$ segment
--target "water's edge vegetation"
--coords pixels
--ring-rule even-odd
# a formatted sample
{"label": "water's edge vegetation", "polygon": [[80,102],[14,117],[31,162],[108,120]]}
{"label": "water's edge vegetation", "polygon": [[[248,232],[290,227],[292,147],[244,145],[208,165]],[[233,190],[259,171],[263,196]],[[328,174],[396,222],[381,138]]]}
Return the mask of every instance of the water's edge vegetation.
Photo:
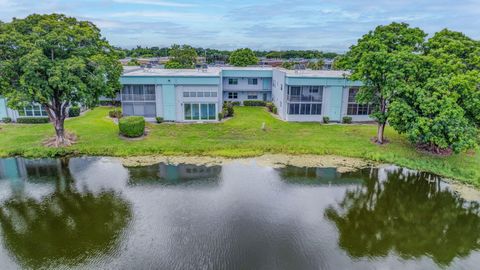
{"label": "water's edge vegetation", "polygon": [[[332,156],[354,158],[377,163],[387,163],[421,171],[429,172],[475,186],[480,188],[480,153],[467,153],[443,157],[420,153],[403,137],[390,128],[386,129],[386,136],[389,140],[390,144],[379,146],[369,140],[374,136],[376,127],[372,125],[324,125],[317,123],[294,123],[284,122],[272,116],[262,108],[244,107],[237,107],[235,117],[223,123],[201,124],[147,124],[148,136],[141,140],[129,141],[119,138],[117,125],[108,116],[109,108],[101,107],[92,110],[77,118],[66,121],[67,131],[75,133],[78,138],[77,143],[70,147],[56,148],[42,146],[42,142],[53,135],[51,124],[24,125],[14,124],[0,125],[0,157],[19,156],[33,158],[71,156],[106,156],[138,158],[147,156],[153,159],[160,156],[175,157],[243,158],[275,154],[305,157],[305,155],[318,156]],[[267,130],[261,129],[264,122]]]}

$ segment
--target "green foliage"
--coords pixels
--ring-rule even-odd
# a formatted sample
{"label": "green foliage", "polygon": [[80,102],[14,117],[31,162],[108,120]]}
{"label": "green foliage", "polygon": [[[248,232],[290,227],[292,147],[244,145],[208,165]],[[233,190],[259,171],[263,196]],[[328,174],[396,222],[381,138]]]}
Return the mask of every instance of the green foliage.
{"label": "green foliage", "polygon": [[138,60],[134,58],[135,59],[131,59],[127,64],[127,66],[139,66],[141,65],[139,61]]}
{"label": "green foliage", "polygon": [[234,113],[234,104],[233,106],[232,102],[224,102],[222,111],[223,115],[224,118],[231,117],[233,117]]}
{"label": "green foliage", "polygon": [[231,53],[230,57],[229,58],[229,63],[235,66],[243,67],[251,65],[256,65],[258,62],[258,58],[257,58],[252,50],[248,48],[244,48],[242,49],[238,49]]}
{"label": "green foliage", "polygon": [[81,109],[79,106],[73,106],[68,109],[68,116],[71,117],[78,117],[80,115]]}
{"label": "green foliage", "polygon": [[67,116],[67,108],[72,104],[83,104],[90,107],[98,103],[98,98],[103,95],[107,96],[114,95],[120,88],[119,78],[122,72],[122,67],[118,60],[119,53],[101,35],[100,31],[93,23],[86,21],[79,21],[74,18],[59,14],[42,15],[34,14],[22,19],[14,19],[8,23],[0,24],[0,44],[9,46],[0,46],[0,95],[6,97],[10,107],[19,108],[28,102],[38,103],[51,113],[59,142],[64,144],[63,130],[64,120]]}
{"label": "green foliage", "polygon": [[322,70],[324,65],[324,63],[323,59],[320,59],[315,62],[310,62],[307,64],[307,68],[314,70]]}
{"label": "green foliage", "polygon": [[7,123],[11,123],[12,121],[13,120],[9,117],[3,117],[2,120],[2,122]]}
{"label": "green foliage", "polygon": [[117,100],[100,100],[99,103],[100,106],[108,106],[119,107],[121,106],[121,102]]}
{"label": "green foliage", "polygon": [[224,116],[223,112],[219,112],[221,113],[218,113],[218,120],[221,121],[224,117]]}
{"label": "green foliage", "polygon": [[231,102],[233,106],[240,106],[243,104],[239,101],[235,101]]}
{"label": "green foliage", "polygon": [[352,117],[348,116],[344,116],[342,119],[342,123],[347,124],[351,124],[352,122]]}
{"label": "green foliage", "polygon": [[266,102],[261,100],[245,100],[244,102],[243,100],[243,105],[246,106],[259,106],[263,107],[266,106]]}
{"label": "green foliage", "polygon": [[128,137],[139,137],[144,135],[145,129],[145,121],[143,117],[141,116],[127,116],[129,117],[124,117],[119,120],[119,131],[121,135]]}
{"label": "green foliage", "polygon": [[299,64],[295,62],[286,61],[282,63],[281,67],[285,69],[292,70],[294,69],[295,65]]}
{"label": "green foliage", "polygon": [[28,124],[41,124],[50,122],[48,117],[19,117],[21,118],[17,118],[17,123]]}
{"label": "green foliage", "polygon": [[330,118],[328,116],[324,116],[323,119],[323,123],[327,124],[330,123]]}
{"label": "green foliage", "polygon": [[122,111],[117,109],[113,110],[112,110],[108,112],[109,116],[109,117],[114,118],[121,118],[122,116]]}
{"label": "green foliage", "polygon": [[269,111],[270,112],[276,114],[277,114],[277,108],[273,102],[268,102],[267,101],[266,106]]}
{"label": "green foliage", "polygon": [[180,69],[182,68],[187,69],[194,68],[198,56],[196,50],[192,47],[188,45],[182,45],[182,46],[174,44],[169,50],[169,54],[170,60],[166,63],[165,68],[170,69]]}
{"label": "green foliage", "polygon": [[164,118],[162,117],[156,117],[156,122],[159,123],[163,123],[164,122]]}

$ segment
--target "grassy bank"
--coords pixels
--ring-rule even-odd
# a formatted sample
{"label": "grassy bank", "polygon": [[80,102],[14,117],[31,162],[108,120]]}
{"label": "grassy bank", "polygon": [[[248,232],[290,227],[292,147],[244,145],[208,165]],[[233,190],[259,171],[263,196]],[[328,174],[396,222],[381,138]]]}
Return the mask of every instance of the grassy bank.
{"label": "grassy bank", "polygon": [[[117,126],[107,116],[108,108],[98,108],[88,112],[83,116],[66,121],[66,129],[78,135],[78,142],[74,146],[59,149],[42,147],[42,141],[54,134],[52,124],[26,125],[0,125],[0,157],[19,155],[30,157],[42,157],[75,154],[79,155],[134,156],[159,154],[166,155],[200,155],[234,157],[243,157],[260,155],[266,153],[335,155],[364,158],[432,172],[480,186],[480,154],[464,154],[447,157],[436,157],[419,153],[401,136],[388,127],[385,133],[391,143],[382,147],[371,143],[370,139],[375,133],[376,127],[372,125],[321,125],[317,123],[287,123],[274,118],[262,108],[246,107],[238,107],[234,118],[223,123],[207,124],[148,124],[149,134],[145,139],[138,141],[126,141],[119,138]],[[266,122],[266,131],[261,130],[262,122]]]}

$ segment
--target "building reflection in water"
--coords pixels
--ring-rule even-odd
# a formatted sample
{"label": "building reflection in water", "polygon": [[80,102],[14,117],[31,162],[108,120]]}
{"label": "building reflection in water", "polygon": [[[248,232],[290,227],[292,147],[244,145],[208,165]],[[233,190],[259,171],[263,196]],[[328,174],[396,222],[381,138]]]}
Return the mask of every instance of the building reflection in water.
{"label": "building reflection in water", "polygon": [[218,184],[220,175],[222,168],[221,166],[205,166],[184,164],[174,165],[161,163],[153,165],[138,167],[128,167],[129,175],[129,184],[134,185],[141,185],[158,184],[163,185],[196,184],[206,185],[213,184]]}
{"label": "building reflection in water", "polygon": [[361,175],[356,171],[355,172],[341,173],[335,168],[327,168],[305,167],[285,166],[287,167],[278,168],[279,174],[282,180],[290,184],[315,185],[342,185],[361,184],[363,183]]}

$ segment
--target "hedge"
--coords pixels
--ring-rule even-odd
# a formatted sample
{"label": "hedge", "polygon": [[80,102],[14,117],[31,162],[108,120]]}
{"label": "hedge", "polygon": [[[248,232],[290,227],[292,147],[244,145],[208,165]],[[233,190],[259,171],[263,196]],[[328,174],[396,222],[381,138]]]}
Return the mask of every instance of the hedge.
{"label": "hedge", "polygon": [[222,110],[223,116],[224,118],[229,117],[233,117],[234,113],[234,106],[232,102],[224,102]]}
{"label": "hedge", "polygon": [[38,124],[47,123],[49,122],[49,118],[47,117],[19,117],[21,118],[17,118],[17,123],[30,124]]}
{"label": "hedge", "polygon": [[139,137],[143,135],[144,135],[145,125],[145,121],[143,117],[141,116],[127,116],[129,117],[124,117],[119,120],[119,131],[121,135],[128,137]]}
{"label": "hedge", "polygon": [[164,122],[164,118],[162,117],[156,117],[156,121],[157,123],[161,123]]}
{"label": "hedge", "polygon": [[9,117],[6,117],[2,118],[2,121],[5,123],[11,123],[12,121],[13,120]]}
{"label": "hedge", "polygon": [[266,102],[265,101],[257,100],[245,100],[244,102],[243,100],[243,105],[246,106],[266,106]]}
{"label": "hedge", "polygon": [[99,103],[100,106],[109,106],[120,107],[121,105],[121,101],[113,100],[114,101],[110,100],[100,100]]}
{"label": "hedge", "polygon": [[330,118],[328,116],[324,116],[323,119],[323,123],[328,124],[330,122]]}
{"label": "hedge", "polygon": [[239,101],[235,101],[230,103],[234,106],[240,106],[243,104]]}
{"label": "hedge", "polygon": [[68,112],[68,116],[71,117],[78,117],[80,114],[80,107],[77,106],[73,106],[69,108]]}

